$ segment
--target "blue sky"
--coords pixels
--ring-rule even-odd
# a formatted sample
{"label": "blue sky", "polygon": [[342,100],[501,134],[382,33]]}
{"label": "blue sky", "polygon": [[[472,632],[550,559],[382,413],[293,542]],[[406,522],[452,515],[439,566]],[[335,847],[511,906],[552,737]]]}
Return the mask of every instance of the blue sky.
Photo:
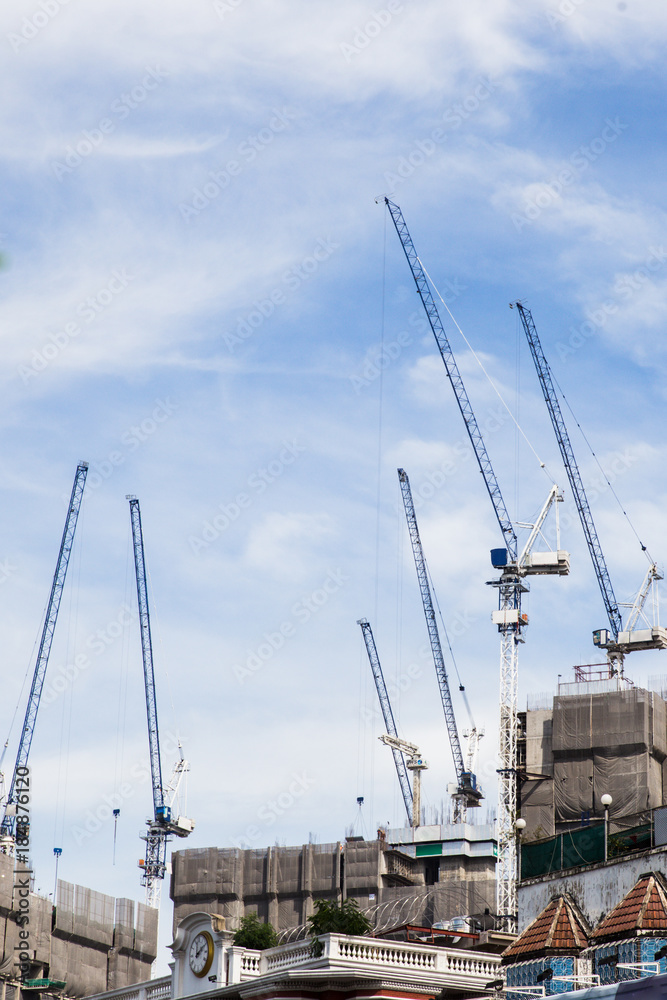
{"label": "blue sky", "polygon": [[[62,846],[61,877],[138,899],[139,832],[150,808],[139,638],[131,622],[97,654],[90,645],[133,605],[128,493],[139,495],[155,602],[154,634],[162,731],[181,734],[191,768],[188,810],[198,824],[189,846],[325,842],[343,837],[363,794],[365,832],[404,819],[391,757],[377,739],[381,731],[357,618],[370,618],[387,678],[403,678],[395,706],[403,736],[418,743],[432,765],[423,784],[425,801],[438,806],[453,773],[398,492],[397,466],[411,477],[427,556],[477,722],[485,727],[481,766],[490,809],[494,803],[498,660],[488,553],[500,536],[473,460],[461,448],[465,433],[392,225],[377,197],[386,194],[401,206],[425,266],[539,455],[562,486],[566,481],[512,300],[528,302],[555,374],[642,539],[663,562],[666,248],[664,190],[664,62],[667,15],[658,0],[554,0],[392,3],[219,0],[194,4],[15,0],[2,10],[2,300],[2,616],[6,731],[34,660],[33,646],[49,589],[76,462],[90,461],[89,484],[46,687],[85,649],[91,664],[43,704],[33,745],[35,862],[39,888],[52,891],[54,846]],[[601,600],[566,490],[563,543],[573,554],[569,580],[536,580],[527,602],[531,623],[520,656],[520,696],[551,690],[574,663],[595,661],[590,632],[605,623]],[[551,484],[499,405],[495,393],[443,314],[512,517],[531,520]],[[602,489],[592,506],[619,600],[637,591],[647,564],[609,489]],[[88,838],[77,833],[124,781],[132,787],[122,805],[115,867],[110,820]],[[628,669],[637,680],[665,672],[660,654],[643,654]],[[593,487],[600,472],[573,432],[585,480]],[[376,378],[382,346],[390,360]],[[455,691],[461,729],[466,715]]]}

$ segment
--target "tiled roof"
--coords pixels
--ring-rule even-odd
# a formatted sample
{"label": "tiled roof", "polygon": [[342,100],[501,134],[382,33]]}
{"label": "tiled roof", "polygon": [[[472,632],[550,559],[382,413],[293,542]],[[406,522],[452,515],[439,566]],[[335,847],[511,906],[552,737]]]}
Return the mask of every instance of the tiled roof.
{"label": "tiled roof", "polygon": [[568,896],[564,895],[554,898],[542,912],[523,932],[509,948],[503,953],[502,960],[504,964],[515,961],[523,961],[529,958],[551,953],[556,954],[577,954],[588,945],[588,929],[585,924],[584,919]]}
{"label": "tiled roof", "polygon": [[592,938],[597,944],[603,940],[655,931],[667,932],[667,887],[663,879],[653,872],[642,876],[630,891],[596,928],[593,932]]}

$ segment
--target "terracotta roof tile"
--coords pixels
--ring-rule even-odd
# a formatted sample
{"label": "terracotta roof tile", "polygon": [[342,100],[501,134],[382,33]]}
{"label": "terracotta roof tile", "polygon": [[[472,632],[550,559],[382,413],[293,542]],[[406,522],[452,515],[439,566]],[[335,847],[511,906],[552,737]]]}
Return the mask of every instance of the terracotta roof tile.
{"label": "terracotta roof tile", "polygon": [[635,885],[620,902],[594,930],[591,937],[597,943],[603,940],[626,936],[633,936],[653,930],[663,932],[667,931],[667,887],[662,878],[653,872],[642,876]]}
{"label": "terracotta roof tile", "polygon": [[546,954],[568,953],[577,954],[588,945],[588,929],[583,918],[567,895],[554,898],[542,912],[503,954],[502,959],[504,964]]}

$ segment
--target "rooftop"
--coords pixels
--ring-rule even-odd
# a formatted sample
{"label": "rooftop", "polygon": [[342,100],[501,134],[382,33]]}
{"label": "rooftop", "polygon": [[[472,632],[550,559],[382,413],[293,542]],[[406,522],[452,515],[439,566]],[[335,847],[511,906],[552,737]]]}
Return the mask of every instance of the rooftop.
{"label": "rooftop", "polygon": [[660,875],[652,872],[642,876],[635,885],[593,931],[592,940],[599,944],[602,940],[623,937],[629,937],[652,931],[667,932],[667,887]]}
{"label": "rooftop", "polygon": [[503,954],[503,963],[551,954],[577,954],[588,946],[589,931],[582,916],[571,899],[566,894],[554,898],[542,912]]}

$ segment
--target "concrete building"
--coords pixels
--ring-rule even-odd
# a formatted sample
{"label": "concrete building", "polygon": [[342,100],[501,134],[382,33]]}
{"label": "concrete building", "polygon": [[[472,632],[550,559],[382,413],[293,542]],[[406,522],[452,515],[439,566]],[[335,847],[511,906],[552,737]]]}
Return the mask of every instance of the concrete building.
{"label": "concrete building", "polygon": [[317,898],[353,898],[362,910],[371,910],[375,926],[409,922],[425,924],[495,908],[495,869],[497,850],[493,826],[434,826],[381,831],[381,838],[371,842],[356,837],[332,844],[245,850],[233,848],[186,849],[172,854],[171,897],[174,903],[174,930],[189,913],[202,911],[223,916],[231,929],[238,927],[241,917],[252,911],[280,931],[304,925],[314,910],[313,901]]}
{"label": "concrete building", "polygon": [[611,820],[618,830],[638,826],[649,811],[667,803],[667,704],[660,693],[635,687],[620,677],[591,679],[593,668],[576,668],[576,682],[560,684],[551,706],[520,713],[520,751],[525,778],[520,788],[520,812],[527,825],[522,837],[523,841],[540,840],[602,818],[604,810],[600,800],[604,793],[612,795]]}
{"label": "concrete building", "polygon": [[111,988],[122,986],[147,978],[157,953],[157,911],[128,899],[118,899],[63,881],[58,882],[57,908],[53,907],[51,899],[23,889],[20,884],[21,873],[14,873],[14,858],[0,853],[0,992],[5,1000],[18,1000],[19,956],[25,956],[27,979],[43,984],[32,988],[31,992],[62,991],[67,997],[82,997]]}

